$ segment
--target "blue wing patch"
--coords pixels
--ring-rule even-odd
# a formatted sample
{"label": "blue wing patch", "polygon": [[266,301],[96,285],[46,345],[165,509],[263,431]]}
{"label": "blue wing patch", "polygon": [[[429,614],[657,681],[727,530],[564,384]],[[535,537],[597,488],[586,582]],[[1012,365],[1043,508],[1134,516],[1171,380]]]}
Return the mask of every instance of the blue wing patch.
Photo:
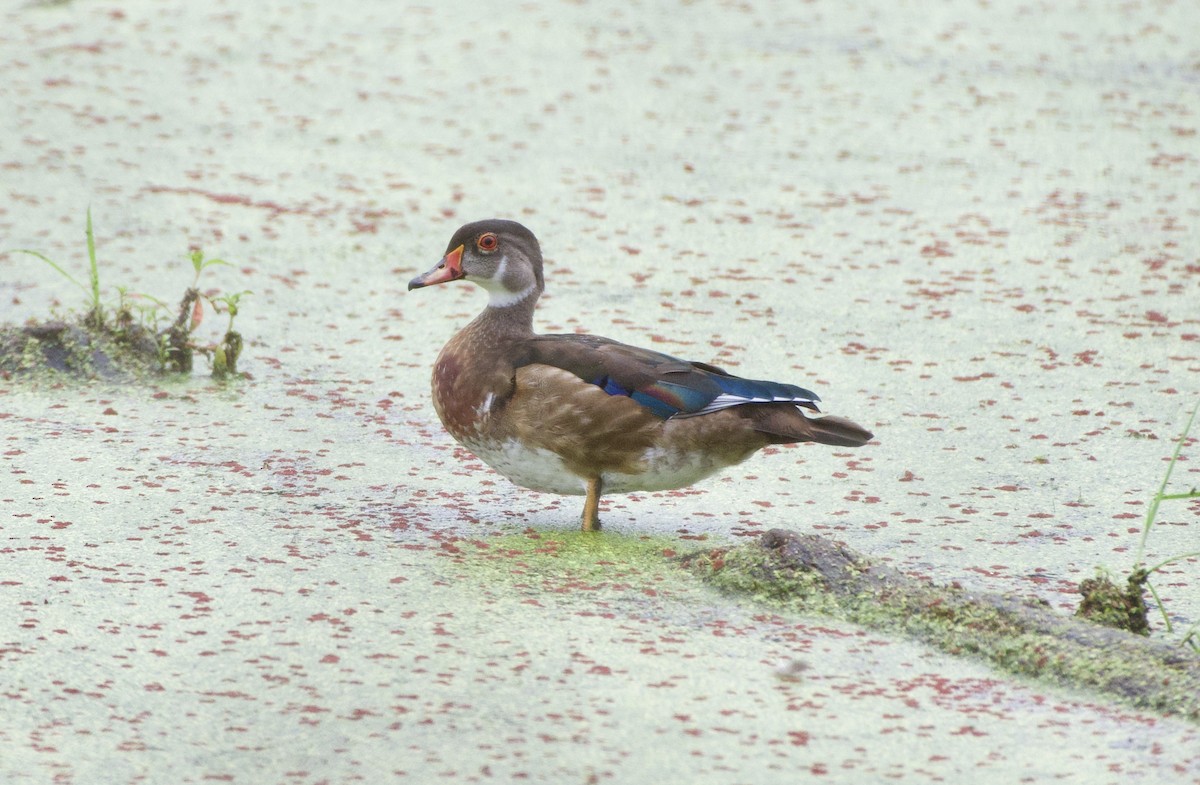
{"label": "blue wing patch", "polygon": [[734,406],[753,403],[788,403],[817,410],[818,395],[794,385],[711,373],[701,369],[697,369],[688,376],[688,383],[677,383],[660,379],[635,389],[625,387],[606,375],[591,381],[610,395],[623,395],[629,397],[658,417],[665,420],[674,417],[698,416]]}

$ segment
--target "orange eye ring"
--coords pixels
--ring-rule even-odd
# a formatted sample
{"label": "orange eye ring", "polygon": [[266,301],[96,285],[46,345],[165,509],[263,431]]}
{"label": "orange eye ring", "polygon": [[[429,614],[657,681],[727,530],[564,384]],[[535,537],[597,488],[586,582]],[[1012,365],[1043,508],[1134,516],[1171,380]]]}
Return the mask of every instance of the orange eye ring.
{"label": "orange eye ring", "polygon": [[494,252],[499,247],[499,240],[496,234],[489,232],[481,235],[477,238],[477,247],[481,252],[488,253]]}

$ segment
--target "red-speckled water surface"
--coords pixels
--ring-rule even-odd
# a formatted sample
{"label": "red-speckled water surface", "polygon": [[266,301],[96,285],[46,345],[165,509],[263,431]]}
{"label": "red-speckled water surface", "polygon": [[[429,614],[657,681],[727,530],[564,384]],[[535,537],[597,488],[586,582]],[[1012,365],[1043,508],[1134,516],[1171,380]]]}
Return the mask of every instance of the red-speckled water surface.
{"label": "red-speckled water surface", "polygon": [[[793,617],[710,591],[665,562],[674,553],[784,528],[821,533],[918,576],[1043,599],[1069,613],[1081,578],[1132,567],[1144,515],[1197,393],[1200,364],[1200,182],[1197,13],[1193,2],[1018,5],[951,0],[923,13],[894,3],[668,3],[622,6],[543,0],[483,10],[475,4],[86,2],[15,2],[0,13],[0,249],[36,249],[86,280],[85,213],[91,207],[106,299],[120,287],[174,301],[191,282],[190,248],[233,263],[206,271],[202,287],[248,294],[237,317],[249,381],[219,389],[203,379],[146,386],[0,384],[0,781],[18,783],[187,783],[516,782],[589,783],[998,782],[1176,783],[1200,781],[1200,735],[1193,725],[1035,683],[829,619]],[[538,234],[548,260],[540,329],[596,333],[816,390],[827,408],[871,427],[878,441],[859,450],[777,447],[694,489],[606,498],[600,538],[642,549],[642,560],[516,546],[576,529],[580,502],[516,489],[448,439],[428,400],[432,358],[486,299],[466,284],[406,295],[404,282],[435,262],[459,223],[492,216],[519,219]],[[84,305],[84,293],[33,256],[0,253],[0,317],[16,323]],[[1164,502],[1143,557],[1150,563],[1196,550],[1197,502]],[[1200,619],[1199,564],[1194,557],[1169,565],[1153,579],[1181,634]],[[1198,485],[1196,435],[1175,468],[1174,491]]]}

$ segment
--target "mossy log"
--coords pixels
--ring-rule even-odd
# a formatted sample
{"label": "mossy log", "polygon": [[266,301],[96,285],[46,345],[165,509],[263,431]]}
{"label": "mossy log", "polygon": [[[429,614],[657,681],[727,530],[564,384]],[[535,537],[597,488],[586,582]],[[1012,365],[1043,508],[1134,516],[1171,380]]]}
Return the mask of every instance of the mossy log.
{"label": "mossy log", "polygon": [[52,321],[19,327],[0,325],[0,378],[6,379],[16,376],[36,376],[40,374],[60,374],[76,378],[96,378],[117,381],[133,378],[158,366],[157,348],[152,335],[140,328],[119,333],[107,329],[95,330],[86,318],[76,322]]}
{"label": "mossy log", "polygon": [[773,529],[750,545],[699,552],[684,559],[690,569],[712,584],[729,591],[752,595],[799,611],[830,613],[866,627],[910,635],[951,654],[981,656],[1004,670],[1078,688],[1090,688],[1146,708],[1200,721],[1200,659],[1188,649],[1060,614],[1043,603],[937,585],[908,576],[821,537]]}
{"label": "mossy log", "polygon": [[240,377],[236,364],[244,343],[240,333],[228,330],[221,343],[213,347],[196,346],[192,341],[193,319],[202,297],[197,289],[189,288],[182,297],[175,320],[165,329],[157,333],[137,321],[127,308],[119,310],[113,319],[103,319],[95,310],[69,321],[58,319],[19,326],[0,325],[0,379],[63,376],[79,379],[99,379],[116,382],[160,377],[165,374],[191,374],[196,351],[214,354],[213,377],[220,379]]}

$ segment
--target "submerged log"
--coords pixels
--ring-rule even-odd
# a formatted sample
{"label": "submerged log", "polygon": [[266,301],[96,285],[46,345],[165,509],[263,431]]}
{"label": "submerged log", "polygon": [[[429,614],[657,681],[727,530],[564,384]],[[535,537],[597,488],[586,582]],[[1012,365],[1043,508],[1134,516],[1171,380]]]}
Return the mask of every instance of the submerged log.
{"label": "submerged log", "polygon": [[1200,721],[1200,658],[1185,648],[1060,614],[1044,603],[938,585],[910,577],[822,537],[775,529],[764,534],[756,543],[730,549],[704,551],[685,558],[690,569],[717,587],[754,596],[803,612],[829,613],[865,627],[909,635],[950,654],[981,657],[1007,671],[1077,688],[1090,688],[1125,700],[1137,706]]}

